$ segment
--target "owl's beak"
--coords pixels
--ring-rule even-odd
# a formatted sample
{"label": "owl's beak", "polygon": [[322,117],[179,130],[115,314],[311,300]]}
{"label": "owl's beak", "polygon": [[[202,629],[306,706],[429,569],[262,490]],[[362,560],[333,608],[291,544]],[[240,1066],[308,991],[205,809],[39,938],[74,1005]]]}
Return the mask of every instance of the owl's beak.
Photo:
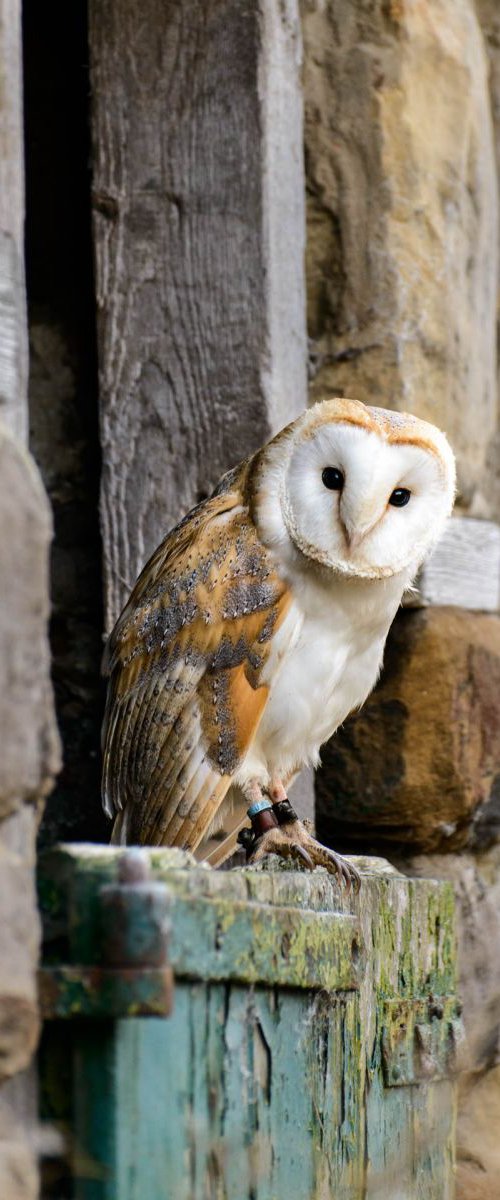
{"label": "owl's beak", "polygon": [[347,546],[350,551],[357,549],[364,540],[373,530],[382,518],[385,512],[385,507],[374,515],[373,509],[370,505],[370,515],[368,520],[363,521],[363,513],[353,514],[341,513],[341,522]]}
{"label": "owl's beak", "polygon": [[359,546],[369,530],[349,530],[347,526],[343,524],[343,529],[346,542],[349,550],[354,550]]}
{"label": "owl's beak", "polygon": [[360,537],[359,533],[354,531],[351,533],[342,521],[342,526],[345,540],[349,550],[354,549],[359,545]]}

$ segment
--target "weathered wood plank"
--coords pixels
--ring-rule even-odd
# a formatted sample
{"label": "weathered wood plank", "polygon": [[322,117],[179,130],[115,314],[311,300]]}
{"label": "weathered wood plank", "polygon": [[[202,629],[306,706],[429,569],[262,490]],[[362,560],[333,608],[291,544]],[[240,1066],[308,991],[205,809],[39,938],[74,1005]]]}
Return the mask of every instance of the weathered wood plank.
{"label": "weathered wood plank", "polygon": [[[324,1200],[329,1196],[376,1200],[396,1194],[405,1200],[451,1200],[453,1193],[454,1082],[442,1076],[448,1063],[443,1049],[421,1088],[414,1085],[415,1069],[384,1085],[384,1019],[398,1004],[410,1015],[407,1052],[416,1023],[444,1047],[454,1015],[455,961],[452,890],[431,880],[408,880],[380,860],[357,860],[364,874],[360,896],[348,898],[325,872],[303,873],[276,862],[275,868],[219,873],[196,865],[184,853],[168,851],[149,852],[154,873],[172,892],[172,959],[177,958],[173,1016],[163,1020],[137,1018],[75,1032],[76,1175],[78,1200],[141,1200],[162,1195],[180,1200],[283,1200]],[[232,954],[234,967],[245,941],[245,922],[255,910],[267,908],[269,928],[287,904],[307,930],[301,953],[306,962],[314,926],[329,920],[331,945],[324,948],[324,959],[335,958],[335,946],[347,915],[359,921],[366,958],[357,990],[311,991],[272,982],[274,947],[269,944],[266,980],[245,988],[226,968]],[[96,946],[99,886],[116,877],[120,850],[95,847],[62,847],[42,863],[42,905],[50,939],[61,952],[61,934],[66,928],[68,953],[89,955]],[[243,935],[220,947],[226,961],[224,982],[189,979],[187,940],[200,959],[213,949],[213,925],[203,926],[203,905],[234,913],[233,927]]]}
{"label": "weathered wood plank", "polygon": [[[223,886],[207,889],[206,884],[214,875],[201,867],[194,874],[170,869],[166,859],[155,873],[169,885],[167,899],[172,929],[169,947],[169,962],[178,977],[213,981],[228,981],[331,991],[357,989],[364,969],[359,922],[352,914],[308,909],[307,898],[292,888],[279,899],[275,888],[271,896],[265,886],[263,900],[259,896],[259,887],[249,903],[249,888],[235,892],[233,875],[215,876]],[[69,933],[68,964],[48,973],[46,991],[49,1008],[57,994],[58,984],[63,986],[63,1001],[82,1002],[82,1010],[90,1011],[88,981],[92,979],[92,969],[99,962],[102,911],[100,901],[102,878],[110,878],[116,867],[116,855],[103,855],[101,848],[74,856],[64,848],[44,858],[43,874],[46,879],[48,861],[53,863],[55,896],[61,908],[59,916]],[[43,886],[45,915],[49,917],[54,893]],[[76,963],[80,971],[75,975],[72,969]],[[81,863],[87,864],[83,872],[78,871]],[[66,892],[65,874],[70,888]],[[327,898],[331,909],[331,893]],[[100,989],[96,979],[94,990]]]}
{"label": "weathered wood plank", "polygon": [[164,1200],[283,1200],[322,1200],[329,1196],[361,1196],[362,1099],[359,1073],[343,1089],[338,1082],[351,1077],[350,1047],[357,1044],[358,1015],[354,997],[341,995],[332,1002],[324,996],[299,993],[196,984],[178,988],[176,1009],[169,1021],[120,1021],[114,1035],[102,1026],[94,1035],[82,1029],[77,1056],[76,1122],[91,1134],[83,1152],[75,1156],[77,1200]]}
{"label": "weathered wood plank", "polygon": [[494,612],[500,610],[500,526],[492,521],[455,516],[449,521],[443,536],[431,557],[424,565],[418,577],[415,588],[405,598],[405,607],[445,606],[450,605],[477,611]]}
{"label": "weathered wood plank", "polygon": [[225,980],[309,989],[349,990],[358,988],[361,971],[360,928],[354,917],[336,914],[335,922],[329,914],[237,901],[184,898],[174,901],[172,912],[173,926],[171,961],[179,975],[216,981]]}
{"label": "weathered wood plank", "polygon": [[256,448],[306,405],[303,260],[304,236],[299,27],[296,0],[188,0],[166,4],[161,0],[95,0],[89,5],[94,147],[93,180],[103,473],[101,502],[104,550],[106,623],[109,630],[144,560],[168,530],[193,503],[209,493],[222,473]]}

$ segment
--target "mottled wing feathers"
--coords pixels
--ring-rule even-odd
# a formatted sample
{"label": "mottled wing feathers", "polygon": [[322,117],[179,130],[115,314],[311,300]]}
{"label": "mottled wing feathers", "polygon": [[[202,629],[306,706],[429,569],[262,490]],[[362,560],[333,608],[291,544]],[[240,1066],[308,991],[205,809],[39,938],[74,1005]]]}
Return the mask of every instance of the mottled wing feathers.
{"label": "mottled wing feathers", "polygon": [[260,680],[273,635],[290,603],[290,594],[258,539],[245,502],[246,466],[222,480],[216,495],[193,511],[163,542],[144,569],[110,639],[105,659],[110,678],[103,738],[104,744],[103,799],[108,815],[118,814],[114,838],[152,844],[173,844],[195,849],[204,836],[254,735],[269,693]]}

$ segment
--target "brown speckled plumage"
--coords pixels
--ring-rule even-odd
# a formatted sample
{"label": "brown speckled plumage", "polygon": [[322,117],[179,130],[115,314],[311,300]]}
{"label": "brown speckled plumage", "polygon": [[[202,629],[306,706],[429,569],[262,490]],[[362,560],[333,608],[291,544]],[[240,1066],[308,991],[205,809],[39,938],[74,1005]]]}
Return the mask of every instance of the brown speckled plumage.
{"label": "brown speckled plumage", "polygon": [[[267,798],[278,806],[286,799],[286,790],[304,764],[316,765],[322,744],[369,694],[380,669],[385,638],[405,588],[442,529],[453,502],[455,472],[452,453],[442,432],[413,416],[372,408],[346,398],[333,398],[306,411],[249,460],[224,476],[211,499],[196,507],[164,541],[145,568],[110,639],[106,663],[110,677],[104,736],[104,803],[114,820],[113,841],[176,845],[191,849],[216,865],[230,852],[246,808]],[[276,808],[275,827],[263,834],[255,853],[294,854],[311,868],[316,862],[352,881],[353,869],[319,845],[287,809]],[[210,848],[209,840],[219,828],[227,835]]]}
{"label": "brown speckled plumage", "polygon": [[196,508],[170,533],[146,565],[113,632],[107,648],[105,667],[110,677],[103,737],[104,755],[103,793],[108,814],[117,814],[114,837],[119,836],[122,820],[127,820],[127,840],[150,844],[179,844],[194,849],[199,844],[231,783],[231,778],[250,743],[265,705],[268,689],[259,683],[272,636],[290,603],[288,591],[258,539],[247,508],[248,463],[223,478],[213,497]]}

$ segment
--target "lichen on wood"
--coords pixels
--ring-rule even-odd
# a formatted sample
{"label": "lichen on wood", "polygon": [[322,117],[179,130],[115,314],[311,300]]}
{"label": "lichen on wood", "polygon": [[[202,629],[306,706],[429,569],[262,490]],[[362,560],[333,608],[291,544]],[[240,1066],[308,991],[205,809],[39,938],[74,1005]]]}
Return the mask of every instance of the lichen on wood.
{"label": "lichen on wood", "polygon": [[[208,1195],[226,1200],[330,1200],[331,1196],[360,1200],[404,1195],[404,1200],[452,1200],[454,1081],[448,1076],[448,1030],[456,1016],[453,889],[430,880],[409,880],[379,860],[358,860],[364,879],[359,897],[347,896],[326,871],[304,872],[271,860],[268,868],[220,872],[198,865],[183,852],[168,849],[147,851],[154,877],[164,882],[170,892],[172,919],[171,959],[175,975],[174,1012],[168,1019],[134,1018],[119,1021],[108,1033],[78,1029],[73,1056],[81,1096],[76,1119],[79,1142],[109,1174],[109,1187],[93,1193],[90,1179],[80,1178],[78,1200],[137,1199],[158,1194],[167,1176],[176,1200],[203,1200]],[[50,853],[41,866],[40,891],[46,931],[45,961],[64,950],[69,960],[91,962],[98,943],[99,887],[117,878],[120,850],[68,845]],[[387,1029],[404,1068],[399,1080],[392,1074],[387,1087]],[[431,1064],[422,1061],[416,1025],[430,1043]],[[408,1033],[400,1048],[396,1013],[408,1013]],[[85,1097],[95,1097],[98,1079],[100,1117],[90,1116]],[[113,1135],[101,1130],[108,1111],[113,1113]]]}

